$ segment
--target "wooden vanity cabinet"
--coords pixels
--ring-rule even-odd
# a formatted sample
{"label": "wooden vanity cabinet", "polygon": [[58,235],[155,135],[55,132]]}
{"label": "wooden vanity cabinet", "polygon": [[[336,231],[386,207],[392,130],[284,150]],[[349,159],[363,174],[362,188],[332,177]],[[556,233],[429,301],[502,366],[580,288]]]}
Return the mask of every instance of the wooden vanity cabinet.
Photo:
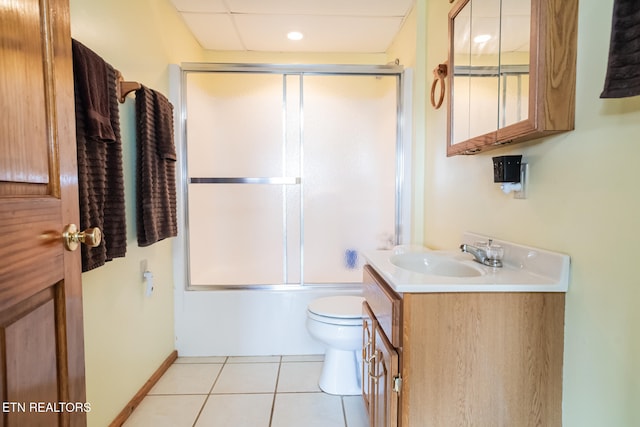
{"label": "wooden vanity cabinet", "polygon": [[564,322],[564,293],[495,292],[487,293],[397,293],[369,266],[365,266],[363,286],[364,293],[363,394],[372,426],[378,427],[505,426],[561,426],[563,336]]}

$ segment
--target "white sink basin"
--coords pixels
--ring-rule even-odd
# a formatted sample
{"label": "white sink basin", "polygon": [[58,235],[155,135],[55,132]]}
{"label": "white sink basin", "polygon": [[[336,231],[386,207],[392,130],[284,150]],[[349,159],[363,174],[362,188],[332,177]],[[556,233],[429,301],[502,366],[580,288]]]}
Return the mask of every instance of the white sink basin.
{"label": "white sink basin", "polygon": [[[367,263],[378,272],[396,292],[405,293],[448,292],[566,292],[568,288],[570,264],[570,259],[568,255],[500,240],[493,239],[494,243],[504,247],[503,268],[494,268],[482,265],[474,261],[472,254],[462,253],[459,249],[449,250],[433,250],[420,246],[398,246],[390,250],[377,250],[364,253]],[[465,233],[460,242],[473,245],[476,241],[487,241],[490,237],[472,233]]]}
{"label": "white sink basin", "polygon": [[390,262],[397,267],[417,273],[431,275],[453,277],[474,277],[481,276],[484,272],[477,268],[464,262],[459,261],[451,257],[438,254],[422,252],[409,252],[390,256]]}

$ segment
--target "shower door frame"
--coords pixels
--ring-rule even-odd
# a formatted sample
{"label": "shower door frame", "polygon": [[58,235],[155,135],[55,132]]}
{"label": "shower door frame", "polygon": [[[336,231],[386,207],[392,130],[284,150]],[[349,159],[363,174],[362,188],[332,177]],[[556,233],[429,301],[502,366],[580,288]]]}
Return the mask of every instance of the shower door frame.
{"label": "shower door frame", "polygon": [[[178,102],[176,131],[180,170],[178,177],[178,211],[181,215],[179,219],[182,231],[174,248],[175,257],[182,258],[184,284],[186,291],[236,290],[260,289],[267,290],[302,290],[317,287],[328,288],[333,287],[346,288],[354,283],[304,283],[304,237],[300,236],[301,254],[301,283],[267,284],[225,284],[191,285],[188,201],[189,183],[275,184],[280,185],[302,184],[301,177],[249,177],[235,178],[215,177],[189,178],[187,166],[187,77],[189,73],[216,73],[278,74],[283,76],[283,95],[287,96],[284,81],[288,75],[300,75],[300,85],[302,89],[304,76],[337,76],[341,75],[362,76],[396,76],[396,152],[394,244],[404,244],[409,241],[410,226],[409,197],[409,172],[411,145],[410,140],[410,117],[408,113],[410,102],[410,81],[405,74],[412,74],[400,65],[318,65],[296,64],[288,65],[266,64],[197,63],[182,63],[180,67],[174,66],[172,74],[179,72],[179,88],[174,97]],[[301,110],[304,105],[301,88]],[[175,276],[179,277],[181,273],[176,272]]]}

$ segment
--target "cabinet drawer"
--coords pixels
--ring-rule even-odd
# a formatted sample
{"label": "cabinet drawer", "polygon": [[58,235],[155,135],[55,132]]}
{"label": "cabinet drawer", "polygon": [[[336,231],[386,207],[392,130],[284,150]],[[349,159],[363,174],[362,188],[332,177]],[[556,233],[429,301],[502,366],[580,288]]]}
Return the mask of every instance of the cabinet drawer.
{"label": "cabinet drawer", "polygon": [[401,296],[391,289],[386,283],[371,266],[365,264],[363,278],[363,295],[371,308],[376,319],[381,328],[389,339],[392,345],[397,348],[401,346]]}

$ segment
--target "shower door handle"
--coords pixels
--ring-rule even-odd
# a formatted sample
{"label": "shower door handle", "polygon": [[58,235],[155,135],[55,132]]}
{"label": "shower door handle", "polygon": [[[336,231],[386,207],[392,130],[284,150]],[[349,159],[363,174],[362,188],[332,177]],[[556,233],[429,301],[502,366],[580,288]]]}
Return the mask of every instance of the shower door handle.
{"label": "shower door handle", "polygon": [[264,184],[287,185],[296,185],[301,183],[301,177],[193,177],[189,179],[191,184]]}

